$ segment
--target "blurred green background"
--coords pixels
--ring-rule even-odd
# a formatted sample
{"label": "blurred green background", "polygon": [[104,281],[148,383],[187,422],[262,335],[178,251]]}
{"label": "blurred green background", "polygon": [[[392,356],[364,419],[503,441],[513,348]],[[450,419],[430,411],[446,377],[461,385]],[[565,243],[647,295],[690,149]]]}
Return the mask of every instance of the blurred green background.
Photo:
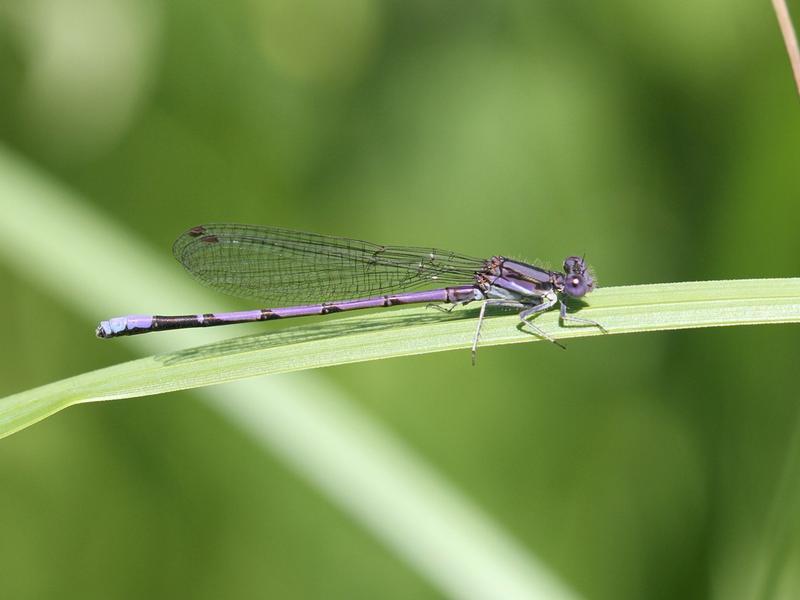
{"label": "blurred green background", "polygon": [[[159,259],[176,279],[187,277],[168,251],[173,238],[186,228],[209,220],[272,224],[393,244],[438,246],[477,256],[503,254],[555,266],[567,255],[585,253],[603,285],[732,278],[797,276],[800,266],[799,106],[778,27],[768,2],[475,2],[92,0],[0,0],[0,208],[10,223],[29,200],[3,193],[3,179],[23,168],[71,193],[63,209],[108,221]],[[800,596],[800,455],[797,368],[800,352],[796,325],[590,338],[572,342],[566,354],[540,343],[483,349],[473,369],[466,351],[382,361],[297,374],[288,379],[334,395],[405,447],[537,564],[579,598],[791,598]],[[0,442],[0,595],[4,598],[433,598],[454,594],[437,575],[437,561],[411,560],[383,537],[378,525],[347,510],[326,490],[197,397],[188,392],[72,408]],[[94,339],[96,320],[130,312],[166,312],[172,308],[129,303],[85,310],[26,272],[27,251],[0,253],[0,310],[6,315],[0,347],[0,396],[133,358],[138,346]],[[64,227],[45,249],[56,254],[96,233]],[[199,287],[180,309],[197,313],[231,305],[222,295],[209,307]],[[175,348],[203,343],[206,331],[164,337]],[[113,271],[97,272],[95,280],[111,288],[118,284]],[[142,289],[170,285],[164,280],[141,281]],[[259,383],[268,397],[272,379]]]}

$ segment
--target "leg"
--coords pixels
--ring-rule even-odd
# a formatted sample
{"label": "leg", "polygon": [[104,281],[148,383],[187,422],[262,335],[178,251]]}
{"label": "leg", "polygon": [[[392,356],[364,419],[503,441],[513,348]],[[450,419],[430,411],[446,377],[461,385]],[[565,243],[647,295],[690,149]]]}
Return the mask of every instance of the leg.
{"label": "leg", "polygon": [[560,320],[563,322],[569,321],[591,326],[594,326],[600,329],[602,333],[606,334],[609,332],[600,324],[593,320],[578,317],[567,314],[567,307],[564,302],[560,302]]}
{"label": "leg", "polygon": [[479,315],[477,328],[475,334],[471,351],[472,355],[472,363],[474,367],[476,365],[477,347],[481,329],[484,318],[487,305],[520,308],[524,306],[520,303],[512,301],[502,300],[485,300],[482,305]]}
{"label": "leg", "polygon": [[485,314],[486,307],[488,303],[488,301],[482,304],[479,315],[478,322],[475,334],[473,340],[471,351],[472,365],[475,366],[476,364],[477,352],[477,346],[482,325]]}
{"label": "leg", "polygon": [[452,312],[457,305],[458,304],[452,304],[447,309],[438,304],[430,303],[425,306],[426,309],[433,309],[437,310],[441,312],[448,313]]}
{"label": "leg", "polygon": [[538,327],[528,320],[540,313],[549,310],[555,304],[555,300],[546,299],[540,304],[527,308],[518,314],[523,324],[533,329],[536,334],[562,348],[565,349],[563,345],[551,337]]}

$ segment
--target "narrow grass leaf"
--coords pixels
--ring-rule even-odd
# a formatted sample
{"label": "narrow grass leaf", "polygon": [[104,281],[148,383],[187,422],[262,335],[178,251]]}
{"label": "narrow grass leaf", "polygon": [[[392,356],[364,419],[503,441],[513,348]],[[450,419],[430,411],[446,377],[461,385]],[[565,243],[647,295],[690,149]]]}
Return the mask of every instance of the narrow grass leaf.
{"label": "narrow grass leaf", "polygon": [[[469,348],[475,333],[476,310],[466,306],[449,314],[422,308],[390,310],[338,319],[325,319],[276,331],[265,323],[265,332],[131,361],[84,374],[0,399],[0,436],[8,435],[75,403],[135,397],[216,384],[253,376],[280,373],[372,360]],[[783,279],[719,281],[600,288],[578,310],[580,316],[602,323],[608,334],[590,326],[560,326],[556,310],[537,317],[537,324],[555,339],[688,328],[800,322],[800,278]],[[488,317],[481,332],[481,347],[537,341],[537,337],[522,327],[516,314]],[[97,343],[125,343],[119,340]],[[465,365],[470,360],[465,352]]]}

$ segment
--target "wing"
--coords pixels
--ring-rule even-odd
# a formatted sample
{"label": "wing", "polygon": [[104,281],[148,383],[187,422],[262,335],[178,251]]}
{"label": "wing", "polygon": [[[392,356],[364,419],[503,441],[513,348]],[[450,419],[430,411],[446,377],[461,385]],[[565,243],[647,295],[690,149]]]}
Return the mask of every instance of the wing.
{"label": "wing", "polygon": [[173,246],[173,254],[193,276],[207,286],[231,295],[256,299],[267,302],[307,304],[387,294],[434,285],[442,286],[472,283],[474,274],[483,268],[484,260],[428,248],[384,246],[362,241],[264,226],[229,224],[208,224],[195,227],[178,237]]}

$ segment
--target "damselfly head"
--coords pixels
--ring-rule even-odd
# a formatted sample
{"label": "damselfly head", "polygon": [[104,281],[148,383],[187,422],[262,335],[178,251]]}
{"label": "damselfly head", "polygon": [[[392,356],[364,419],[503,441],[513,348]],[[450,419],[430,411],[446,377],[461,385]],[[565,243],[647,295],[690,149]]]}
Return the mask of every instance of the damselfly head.
{"label": "damselfly head", "polygon": [[563,291],[568,295],[574,297],[581,297],[592,291],[594,287],[594,278],[587,270],[583,257],[571,256],[564,260],[564,268]]}

